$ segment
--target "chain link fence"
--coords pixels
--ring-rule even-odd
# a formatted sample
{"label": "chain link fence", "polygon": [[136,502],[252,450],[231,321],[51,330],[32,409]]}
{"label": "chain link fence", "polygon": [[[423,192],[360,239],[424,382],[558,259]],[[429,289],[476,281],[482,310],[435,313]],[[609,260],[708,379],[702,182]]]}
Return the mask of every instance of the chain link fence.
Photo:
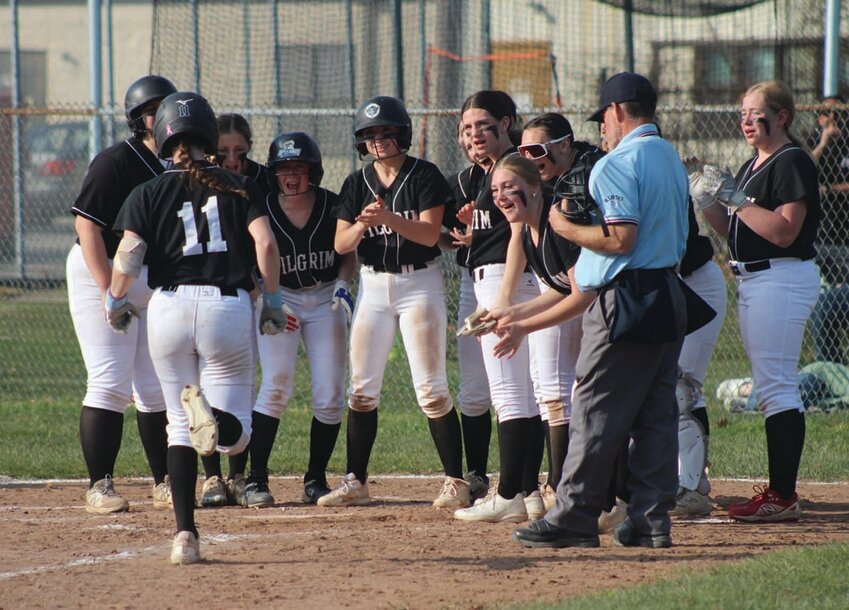
{"label": "chain link fence", "polygon": [[[556,2],[437,0],[328,0],[313,2],[262,0],[235,2],[157,0],[153,3],[150,72],[166,75],[181,89],[199,90],[219,112],[239,112],[250,120],[254,134],[252,158],[264,163],[270,141],[282,130],[306,130],[318,140],[324,156],[324,187],[337,191],[346,175],[361,163],[354,153],[351,125],[356,105],[374,94],[403,96],[415,124],[412,154],[433,160],[447,176],[461,169],[465,163],[455,140],[459,109],[466,96],[482,88],[502,88],[516,99],[524,121],[550,109],[562,112],[572,122],[578,140],[598,141],[596,126],[584,119],[594,109],[600,83],[632,62],[635,70],[650,76],[660,92],[659,120],[664,134],[681,152],[737,169],[751,154],[739,133],[736,98],[750,83],[775,77],[791,84],[800,110],[792,130],[818,156],[826,211],[822,232],[823,296],[803,347],[802,365],[821,359],[845,363],[843,328],[849,323],[849,260],[845,254],[849,230],[849,130],[843,106],[821,115],[820,77],[823,64],[823,3],[817,0],[678,2],[636,1],[630,15],[615,1]],[[0,400],[77,401],[83,394],[85,372],[71,325],[64,284],[64,260],[76,236],[69,211],[88,165],[92,113],[82,104],[61,107],[6,110],[0,116],[0,133],[11,142],[13,117],[20,121],[21,181],[15,181],[10,146],[0,150],[0,344]],[[749,376],[749,366],[739,338],[733,277],[728,273],[729,311],[708,375],[705,391],[712,403],[721,380]],[[414,408],[415,400],[400,339],[390,361],[382,400],[385,405]],[[449,376],[455,396],[459,378],[453,337],[460,276],[452,255],[443,256],[449,303]],[[118,109],[101,111],[106,145],[127,135]],[[843,12],[839,81],[844,91],[849,83],[849,17]],[[300,360],[293,406],[310,404],[308,366]],[[719,266],[727,270],[726,246],[712,234]]]}

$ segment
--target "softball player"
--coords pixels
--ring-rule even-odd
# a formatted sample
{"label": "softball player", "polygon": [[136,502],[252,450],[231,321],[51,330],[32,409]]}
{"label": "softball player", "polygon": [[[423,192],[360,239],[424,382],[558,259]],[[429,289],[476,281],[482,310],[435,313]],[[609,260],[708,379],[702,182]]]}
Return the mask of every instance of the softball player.
{"label": "softball player", "polygon": [[347,177],[340,192],[335,248],[341,255],[356,250],[362,262],[358,299],[351,329],[351,378],[347,430],[348,452],[347,472],[340,487],[317,500],[321,507],[368,503],[367,467],[377,431],[377,411],[384,372],[398,328],[402,334],[419,406],[424,412],[445,473],[443,488],[433,505],[437,507],[467,506],[469,502],[469,485],[462,477],[462,446],[460,425],[447,384],[445,364],[447,315],[442,272],[436,260],[440,253],[437,243],[449,186],[433,164],[407,155],[413,133],[410,118],[401,100],[381,95],[365,102],[357,112],[354,125],[357,151],[362,155],[371,154],[375,160]]}
{"label": "softball player", "polygon": [[269,490],[267,466],[282,414],[292,396],[298,347],[302,340],[310,366],[314,415],[311,422],[309,466],[304,477],[303,503],[313,503],[330,491],[326,478],[326,468],[335,446],[344,411],[345,360],[347,353],[347,329],[353,310],[353,300],[347,288],[356,262],[353,252],[340,257],[334,250],[336,220],[334,212],[338,204],[338,195],[319,187],[323,176],[322,157],[317,143],[305,132],[291,132],[278,135],[270,145],[267,162],[269,183],[273,185],[273,193],[266,198],[266,206],[281,258],[280,282],[284,300],[300,322],[299,332],[258,337],[259,356],[262,368],[262,382],[252,415],[253,434],[249,448],[251,467],[244,493],[246,505],[250,507],[271,506],[275,501]]}
{"label": "softball player", "polygon": [[[75,217],[75,227],[78,237],[67,258],[66,273],[71,314],[87,372],[87,388],[80,417],[80,440],[90,480],[86,498],[86,511],[94,513],[109,513],[129,510],[128,502],[113,489],[112,476],[122,439],[124,413],[131,398],[135,404],[140,437],[154,478],[154,507],[170,507],[170,488],[167,481],[167,451],[165,402],[151,362],[147,341],[147,305],[151,292],[142,281],[134,288],[131,298],[139,310],[139,323],[122,336],[111,332],[103,316],[103,301],[109,285],[112,263],[119,241],[112,231],[114,221],[126,197],[134,187],[161,174],[165,168],[156,156],[152,134],[153,118],[161,99],[177,90],[165,77],[151,75],[140,78],[129,87],[125,96],[125,114],[133,136],[99,153],[91,163],[79,194],[70,211]],[[142,279],[148,273],[145,265],[141,270]]]}
{"label": "softball player", "polygon": [[781,521],[798,519],[802,511],[795,488],[805,435],[805,420],[797,380],[797,369],[805,325],[819,294],[819,274],[813,260],[815,250],[813,245],[820,218],[820,207],[817,168],[809,155],[788,132],[796,114],[791,90],[781,82],[769,81],[751,86],[742,99],[740,121],[744,140],[758,152],[742,166],[735,177],[712,166],[691,175],[691,193],[715,229],[728,239],[731,270],[737,276],[739,321],[743,343],[751,362],[754,385],[760,410],[764,413],[769,463],[769,486],[756,489],[757,493],[750,501],[729,506],[730,517],[744,521]]}
{"label": "softball player", "polygon": [[[487,475],[489,447],[492,424],[490,412],[491,401],[480,343],[474,336],[457,336],[457,357],[460,373],[460,385],[458,399],[460,406],[462,431],[468,472],[464,477],[470,486],[470,496],[472,502],[485,496],[489,487],[489,479]],[[446,207],[443,223],[450,230],[441,246],[456,250],[456,260],[460,269],[460,287],[456,326],[460,328],[466,318],[476,310],[477,306],[471,274],[466,266],[472,230],[456,218],[460,209],[475,200],[486,179],[486,169],[492,162],[486,157],[477,162],[471,154],[472,145],[470,135],[463,130],[461,120],[458,124],[458,144],[471,165],[449,178],[452,195]]]}
{"label": "softball player", "polygon": [[[529,220],[537,226],[525,224],[522,235],[522,243],[528,262],[536,274],[543,294],[551,289],[561,294],[569,294],[572,288],[564,274],[575,262],[579,249],[549,230],[548,214],[555,201],[559,202],[566,184],[585,185],[594,164],[604,153],[588,142],[575,142],[571,123],[560,114],[546,113],[528,122],[524,128],[519,153],[536,164],[542,181],[542,192],[547,201],[542,208],[535,211],[536,217]],[[537,400],[542,415],[548,453],[548,477],[542,488],[542,496],[546,509],[551,509],[556,499],[555,488],[559,482],[568,446],[572,386],[575,380],[575,370],[582,334],[580,317],[537,331],[534,335],[534,354],[538,377]],[[531,237],[531,233],[538,233],[536,244]]]}
{"label": "softball player", "polygon": [[214,153],[217,142],[217,127],[212,109],[204,98],[194,92],[178,92],[165,98],[157,112],[153,128],[160,158],[173,158],[174,169],[132,191],[114,225],[123,232],[106,301],[107,320],[116,332],[126,332],[136,312],[127,293],[137,277],[145,251],[149,252],[148,284],[155,290],[150,300],[149,344],[156,372],[161,382],[168,410],[168,463],[178,532],[172,544],[171,563],[180,564],[200,562],[198,532],[193,519],[197,468],[196,451],[205,456],[216,450],[234,455],[245,450],[251,435],[250,404],[255,371],[251,343],[253,311],[250,295],[252,258],[248,253],[253,240],[257,264],[264,283],[262,326],[264,332],[279,333],[287,323],[278,286],[280,259],[259,189],[251,181],[206,163],[205,155]]}
{"label": "softball player", "polygon": [[[527,345],[522,345],[511,359],[502,362],[492,352],[498,338],[492,334],[481,336],[481,346],[493,405],[497,414],[501,468],[497,490],[470,508],[455,511],[455,518],[471,521],[524,521],[529,517],[524,495],[530,496],[528,504],[535,513],[543,509],[538,490],[538,477],[544,442],[539,410],[533,398],[533,386],[530,373],[530,353]],[[540,293],[533,274],[525,272],[525,260],[517,234],[512,235],[509,223],[493,200],[491,171],[476,199],[472,211],[468,205],[461,214],[461,220],[472,225],[472,237],[468,260],[474,283],[475,295],[480,306],[489,310],[528,300]],[[516,154],[510,135],[517,122],[515,103],[507,94],[501,91],[481,91],[467,98],[462,108],[461,117],[464,130],[471,139],[475,158],[488,158],[493,165],[504,157]],[[519,261],[508,265],[508,252]],[[507,250],[511,241],[517,245]]]}
{"label": "softball player", "polygon": [[[252,132],[248,121],[240,114],[222,114],[217,119],[218,132],[217,159],[220,166],[227,170],[250,178],[266,195],[270,192],[265,167],[246,157],[252,147]],[[229,472],[225,482],[222,474],[220,455],[217,453],[201,458],[205,474],[205,480],[202,488],[201,505],[205,507],[232,505],[246,505],[245,492],[246,479],[245,474],[248,456],[248,452],[243,452],[237,455],[228,456]]]}

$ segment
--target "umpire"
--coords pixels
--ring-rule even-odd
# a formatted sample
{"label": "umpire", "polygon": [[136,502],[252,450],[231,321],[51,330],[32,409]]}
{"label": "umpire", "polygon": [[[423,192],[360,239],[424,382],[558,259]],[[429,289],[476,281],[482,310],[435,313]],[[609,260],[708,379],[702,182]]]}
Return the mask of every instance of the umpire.
{"label": "umpire", "polygon": [[583,247],[574,272],[580,291],[598,294],[584,315],[582,347],[577,365],[569,447],[555,505],[544,518],[514,532],[514,539],[528,547],[599,547],[597,521],[606,500],[618,448],[631,439],[628,519],[613,532],[618,545],[658,548],[671,546],[669,511],[674,508],[677,485],[677,405],[675,395],[678,358],[686,326],[686,304],[675,269],[683,255],[687,234],[688,177],[676,150],[660,136],[654,121],[657,95],[651,83],[639,74],[624,72],[611,77],[601,88],[599,108],[588,120],[601,123],[610,153],[596,164],[590,176],[590,192],[600,208],[601,224],[574,225],[553,207],[549,221],[557,233]]}

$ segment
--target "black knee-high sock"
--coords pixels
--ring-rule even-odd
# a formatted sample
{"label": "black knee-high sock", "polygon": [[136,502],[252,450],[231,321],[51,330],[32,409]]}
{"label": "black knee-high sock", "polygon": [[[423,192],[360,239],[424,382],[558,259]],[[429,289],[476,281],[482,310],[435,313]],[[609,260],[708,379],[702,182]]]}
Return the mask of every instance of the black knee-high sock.
{"label": "black knee-high sock", "polygon": [[539,474],[544,452],[544,431],[540,415],[526,419],[526,424],[525,455],[523,467],[522,484],[522,491],[528,494],[538,490],[539,484]]}
{"label": "black knee-high sock", "polygon": [[770,488],[777,493],[784,499],[790,499],[795,492],[799,467],[805,439],[806,425],[804,414],[794,409],[781,412],[766,418],[765,423],[768,453]]}
{"label": "black knee-high sock", "polygon": [[83,406],[80,415],[79,430],[82,449],[90,479],[90,487],[97,481],[103,479],[107,475],[112,475],[117,457],[121,446],[123,429],[123,413],[93,407]]}
{"label": "black knee-high sock", "polygon": [[233,479],[237,475],[244,475],[247,468],[248,459],[250,455],[250,443],[247,448],[242,453],[234,455],[228,455],[228,478]]}
{"label": "black knee-high sock", "polygon": [[137,412],[136,417],[140,438],[156,485],[162,483],[167,473],[167,435],[166,428],[167,422],[166,411],[147,413]]}
{"label": "black knee-high sock", "polygon": [[500,474],[498,486],[498,494],[507,499],[513,499],[517,493],[522,492],[522,481],[524,473],[524,464],[526,456],[526,450],[527,418],[520,418],[498,423],[499,448],[500,464]]}
{"label": "black knee-high sock", "polygon": [[273,417],[254,411],[252,414],[252,433],[249,447],[251,462],[251,471],[267,475],[268,467],[268,463],[277,434],[280,422],[278,418]]}
{"label": "black knee-high sock", "polygon": [[562,477],[563,467],[568,452],[569,442],[569,424],[554,426],[548,426],[547,442],[549,455],[549,469],[547,483],[551,487],[556,489]]}
{"label": "black knee-high sock", "polygon": [[377,435],[378,417],[377,409],[366,412],[356,411],[349,408],[347,423],[347,472],[354,474],[361,483],[365,483],[367,478],[368,465],[372,449]]}
{"label": "black knee-high sock", "polygon": [[167,459],[177,531],[190,531],[198,535],[194,519],[195,491],[197,480],[197,454],[193,448],[181,446],[169,446]]}
{"label": "black knee-high sock", "polygon": [[464,443],[466,460],[468,470],[481,477],[486,477],[488,466],[489,447],[492,431],[492,422],[491,415],[489,411],[481,415],[473,416],[461,415],[463,443]]}
{"label": "black knee-high sock", "polygon": [[309,462],[307,471],[304,477],[304,483],[314,480],[326,484],[326,469],[336,444],[341,423],[331,424],[324,424],[314,417],[311,422],[310,437]]}
{"label": "black knee-high sock", "polygon": [[235,445],[241,437],[243,429],[241,424],[236,416],[225,411],[214,408],[212,408],[213,415],[218,423],[218,445],[225,447]]}
{"label": "black knee-high sock", "polygon": [[221,466],[220,454],[216,452],[208,456],[201,456],[205,477],[207,479],[213,476],[223,477]]}
{"label": "black knee-high sock", "polygon": [[460,424],[456,411],[453,407],[450,412],[441,417],[433,419],[428,418],[428,426],[442,464],[446,476],[457,478],[462,478],[462,440]]}
{"label": "black knee-high sock", "polygon": [[710,435],[709,417],[708,416],[707,409],[703,407],[691,410],[691,415],[703,425],[705,437]]}

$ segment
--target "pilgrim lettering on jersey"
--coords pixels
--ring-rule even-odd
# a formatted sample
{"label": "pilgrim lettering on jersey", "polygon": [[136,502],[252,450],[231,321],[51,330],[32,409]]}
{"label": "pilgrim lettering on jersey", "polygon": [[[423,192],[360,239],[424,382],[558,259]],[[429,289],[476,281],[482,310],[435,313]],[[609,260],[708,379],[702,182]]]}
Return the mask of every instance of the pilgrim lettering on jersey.
{"label": "pilgrim lettering on jersey", "polygon": [[477,230],[492,229],[492,225],[489,210],[481,210],[475,209],[473,213],[473,220],[472,229]]}
{"label": "pilgrim lettering on jersey", "polygon": [[[376,237],[382,235],[391,235],[395,232],[385,225],[380,225],[373,227],[369,227],[365,234],[366,237]],[[401,210],[393,213],[409,220],[419,220],[419,214],[417,210]]]}
{"label": "pilgrim lettering on jersey", "polygon": [[331,268],[335,262],[336,252],[333,250],[323,250],[325,251],[312,252],[295,255],[297,256],[287,255],[281,257],[281,272],[283,275],[295,272],[304,272],[310,269],[317,270]]}

